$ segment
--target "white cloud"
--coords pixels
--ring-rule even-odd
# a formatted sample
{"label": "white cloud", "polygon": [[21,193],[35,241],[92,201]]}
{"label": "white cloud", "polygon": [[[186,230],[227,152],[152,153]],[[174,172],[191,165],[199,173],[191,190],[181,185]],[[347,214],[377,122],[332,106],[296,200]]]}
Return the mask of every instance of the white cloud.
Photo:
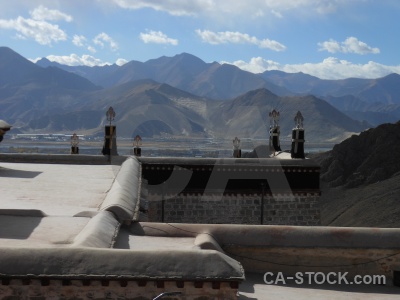
{"label": "white cloud", "polygon": [[[333,1],[319,0],[264,0],[234,1],[228,0],[193,0],[189,1],[167,0],[160,1],[158,0],[112,0],[114,4],[122,8],[136,10],[145,8],[149,8],[158,11],[163,11],[175,16],[194,16],[205,15],[209,17],[217,17],[226,19],[232,16],[246,15],[251,18],[257,16],[262,17],[266,12],[270,12],[278,16],[283,14],[281,13],[296,10],[298,14],[300,10],[306,13],[311,14],[315,13],[322,14],[334,13],[341,7],[349,4],[349,0],[335,0]],[[363,1],[361,0],[353,0],[356,1]]]}
{"label": "white cloud", "polygon": [[354,37],[348,37],[345,41],[340,43],[332,39],[318,44],[320,51],[327,51],[331,53],[335,53],[339,52],[344,53],[367,54],[376,54],[380,53],[379,48],[374,48],[369,46],[365,43],[361,41]]}
{"label": "white cloud", "polygon": [[228,31],[222,32],[214,32],[207,30],[200,31],[202,30],[197,29],[196,32],[201,38],[205,42],[212,44],[225,44],[229,43],[242,44],[252,44],[256,45],[261,48],[267,48],[276,51],[284,51],[287,47],[276,41],[268,39],[263,39],[261,40],[253,36],[246,34],[238,32],[232,32]]}
{"label": "white cloud", "polygon": [[385,76],[391,73],[396,73],[400,74],[400,65],[396,66],[389,66],[370,61],[365,64],[357,64],[344,60],[340,60],[333,57],[329,57],[318,63],[290,64],[281,64],[277,62],[258,57],[254,57],[248,63],[242,60],[231,62],[221,62],[234,65],[244,70],[255,73],[260,73],[265,71],[276,70],[285,71],[283,72],[292,73],[301,72],[315,76],[322,79],[342,79],[355,77],[358,78],[377,78]]}
{"label": "white cloud", "polygon": [[31,17],[35,20],[45,20],[56,21],[63,20],[67,22],[71,22],[73,20],[72,16],[66,14],[59,11],[60,10],[55,10],[49,9],[41,5],[40,6],[36,8],[32,11],[30,13]]}
{"label": "white cloud", "polygon": [[129,61],[125,59],[119,58],[118,60],[117,58],[116,65],[121,66],[129,62]]}
{"label": "white cloud", "polygon": [[91,46],[88,46],[87,49],[92,53],[96,53],[97,52],[95,48]]}
{"label": "white cloud", "polygon": [[[93,56],[85,54],[81,56],[78,55],[73,53],[73,54],[68,55],[66,56],[62,56],[50,55],[46,57],[48,60],[56,62],[64,65],[73,66],[87,66],[91,67],[98,66],[112,65],[112,63],[102,61],[101,59],[96,58]],[[115,64],[119,65],[117,66],[122,66],[128,62],[126,59],[120,58],[115,61]],[[42,58],[38,58],[35,60],[31,59],[31,61],[35,62]]]}
{"label": "white cloud", "polygon": [[93,42],[97,45],[102,46],[100,47],[104,48],[104,43],[108,43],[111,49],[111,50],[115,51],[118,50],[118,46],[116,42],[107,34],[103,32],[99,34],[93,39]]}
{"label": "white cloud", "polygon": [[271,12],[272,14],[278,18],[283,18],[282,14],[279,12],[272,9]]}
{"label": "white cloud", "polygon": [[40,21],[32,19],[26,19],[20,16],[16,19],[10,20],[0,20],[0,28],[13,30],[17,31],[17,37],[24,39],[32,38],[37,42],[42,45],[51,45],[52,42],[65,41],[67,37],[66,33],[57,26],[59,25],[51,24],[45,21]]}
{"label": "white cloud", "polygon": [[81,66],[81,65],[93,67],[94,66],[98,66],[111,65],[111,63],[105,62],[101,60],[90,55],[85,55],[79,56],[76,54],[72,54],[68,56],[60,56],[50,55],[46,57],[47,59],[51,61],[58,62],[58,63],[70,66]]}
{"label": "white cloud", "polygon": [[30,12],[32,18],[25,18],[20,16],[15,19],[4,20],[6,19],[0,19],[0,28],[12,30],[16,31],[17,38],[24,39],[33,39],[41,45],[50,45],[54,42],[63,41],[67,40],[67,35],[64,31],[60,29],[58,25],[47,22],[46,20],[60,20],[71,21],[73,18],[57,10],[50,10],[40,5],[38,8]]}
{"label": "white cloud", "polygon": [[82,47],[84,47],[87,39],[82,35],[74,35],[72,42],[75,46]]}
{"label": "white cloud", "polygon": [[[88,51],[92,53],[96,53],[98,51],[93,46],[87,43],[87,39],[85,36],[81,35],[74,35],[72,42],[75,46],[80,47],[85,47]],[[99,37],[102,48],[103,46],[104,48],[104,43],[102,43],[100,38]]]}
{"label": "white cloud", "polygon": [[145,43],[152,43],[165,44],[178,45],[178,40],[176,39],[169,38],[169,37],[160,31],[150,31],[147,33],[140,33],[140,39]]}
{"label": "white cloud", "polygon": [[211,5],[213,5],[213,1],[209,0],[204,1],[204,0],[181,1],[171,0],[165,0],[161,1],[157,0],[138,0],[134,1],[128,0],[111,0],[116,4],[122,8],[136,10],[138,9],[149,8],[153,9],[157,11],[164,11],[172,15],[180,16],[187,15],[196,15],[200,11],[206,9]]}

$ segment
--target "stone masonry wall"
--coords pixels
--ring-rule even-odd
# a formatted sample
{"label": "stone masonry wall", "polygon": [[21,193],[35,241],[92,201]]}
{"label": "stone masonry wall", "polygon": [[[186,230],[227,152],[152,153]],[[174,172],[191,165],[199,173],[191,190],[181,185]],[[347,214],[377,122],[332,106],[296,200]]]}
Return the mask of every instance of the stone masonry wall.
{"label": "stone masonry wall", "polygon": [[[253,224],[286,225],[293,225],[316,226],[321,224],[320,217],[320,212],[318,204],[319,193],[300,193],[292,195],[274,195],[267,194],[263,196],[260,194],[226,194],[222,195],[221,193],[195,194],[162,195],[149,192],[147,199],[148,207],[147,221],[152,222],[191,223],[226,224]],[[263,198],[263,217],[261,222],[262,200]]]}
{"label": "stone masonry wall", "polygon": [[150,300],[165,292],[175,292],[176,296],[164,297],[162,299],[185,299],[189,300],[208,299],[237,299],[238,282],[229,282],[179,281],[117,280],[87,280],[49,279],[4,279],[0,280],[0,299],[11,300],[17,300],[21,299],[32,300],[62,299],[66,300],[79,299],[83,300],[104,299],[116,300],[125,299]]}

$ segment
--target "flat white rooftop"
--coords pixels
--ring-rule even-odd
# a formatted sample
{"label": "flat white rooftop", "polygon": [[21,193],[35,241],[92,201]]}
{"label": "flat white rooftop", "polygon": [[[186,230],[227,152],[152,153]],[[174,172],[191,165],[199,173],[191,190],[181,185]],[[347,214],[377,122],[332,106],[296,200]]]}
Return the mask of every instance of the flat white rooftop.
{"label": "flat white rooftop", "polygon": [[0,162],[0,209],[9,209],[40,210],[47,215],[52,216],[72,216],[83,211],[97,211],[111,186],[120,166],[112,165],[104,165],[50,164],[8,163]]}
{"label": "flat white rooftop", "polygon": [[[118,165],[98,165],[23,163],[0,162],[0,247],[38,248],[45,247],[63,247],[73,242],[74,238],[78,235],[91,219],[90,213],[96,214],[111,187],[120,168]],[[305,299],[309,300],[314,299],[381,299],[385,300],[399,299],[400,288],[391,286],[361,285],[297,285],[293,284],[281,285],[268,285],[263,282],[263,274],[246,274],[246,281],[239,286],[239,299]],[[155,250],[189,250],[195,247],[194,242],[195,238],[137,236],[121,231],[114,248],[150,251]],[[23,211],[31,211],[25,217]],[[88,212],[86,216],[83,212]]]}

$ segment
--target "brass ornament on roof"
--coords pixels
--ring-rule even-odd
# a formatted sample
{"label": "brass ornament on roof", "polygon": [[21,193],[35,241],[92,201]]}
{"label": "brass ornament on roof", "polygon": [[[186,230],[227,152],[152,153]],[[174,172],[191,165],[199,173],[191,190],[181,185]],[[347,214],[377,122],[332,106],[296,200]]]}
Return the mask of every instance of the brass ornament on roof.
{"label": "brass ornament on roof", "polygon": [[142,144],[142,137],[141,139],[140,135],[136,135],[134,139],[134,142],[133,143],[135,148],[137,148],[141,146]]}
{"label": "brass ornament on roof", "polygon": [[233,146],[235,150],[241,149],[240,148],[240,146],[241,142],[239,138],[238,137],[235,137],[234,141],[233,139]]}
{"label": "brass ornament on roof", "polygon": [[71,137],[71,146],[73,147],[77,147],[79,143],[79,138],[75,132]]}
{"label": "brass ornament on roof", "polygon": [[303,128],[303,123],[304,119],[300,111],[298,111],[294,119],[296,127],[297,128]]}
{"label": "brass ornament on roof", "polygon": [[109,121],[110,123],[111,126],[111,123],[115,118],[115,114],[116,115],[114,110],[113,107],[110,106],[106,113],[107,121]]}
{"label": "brass ornament on roof", "polygon": [[273,111],[269,113],[270,121],[270,126],[273,127],[277,127],[279,125],[279,121],[280,113],[274,109]]}

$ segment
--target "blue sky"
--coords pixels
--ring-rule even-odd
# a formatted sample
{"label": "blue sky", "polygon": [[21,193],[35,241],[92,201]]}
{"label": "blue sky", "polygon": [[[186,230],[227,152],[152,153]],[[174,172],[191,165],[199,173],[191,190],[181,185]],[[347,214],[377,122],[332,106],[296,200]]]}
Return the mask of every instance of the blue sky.
{"label": "blue sky", "polygon": [[145,61],[163,56],[173,56],[184,52],[192,54],[207,62],[229,63],[251,72],[258,73],[267,70],[281,70],[287,72],[302,72],[326,79],[339,79],[352,77],[377,78],[392,73],[400,73],[400,1],[396,0],[197,0],[55,0],[13,0],[0,2],[0,46],[8,46],[23,56],[34,61],[42,57],[68,65],[87,65],[122,64],[132,60]]}

